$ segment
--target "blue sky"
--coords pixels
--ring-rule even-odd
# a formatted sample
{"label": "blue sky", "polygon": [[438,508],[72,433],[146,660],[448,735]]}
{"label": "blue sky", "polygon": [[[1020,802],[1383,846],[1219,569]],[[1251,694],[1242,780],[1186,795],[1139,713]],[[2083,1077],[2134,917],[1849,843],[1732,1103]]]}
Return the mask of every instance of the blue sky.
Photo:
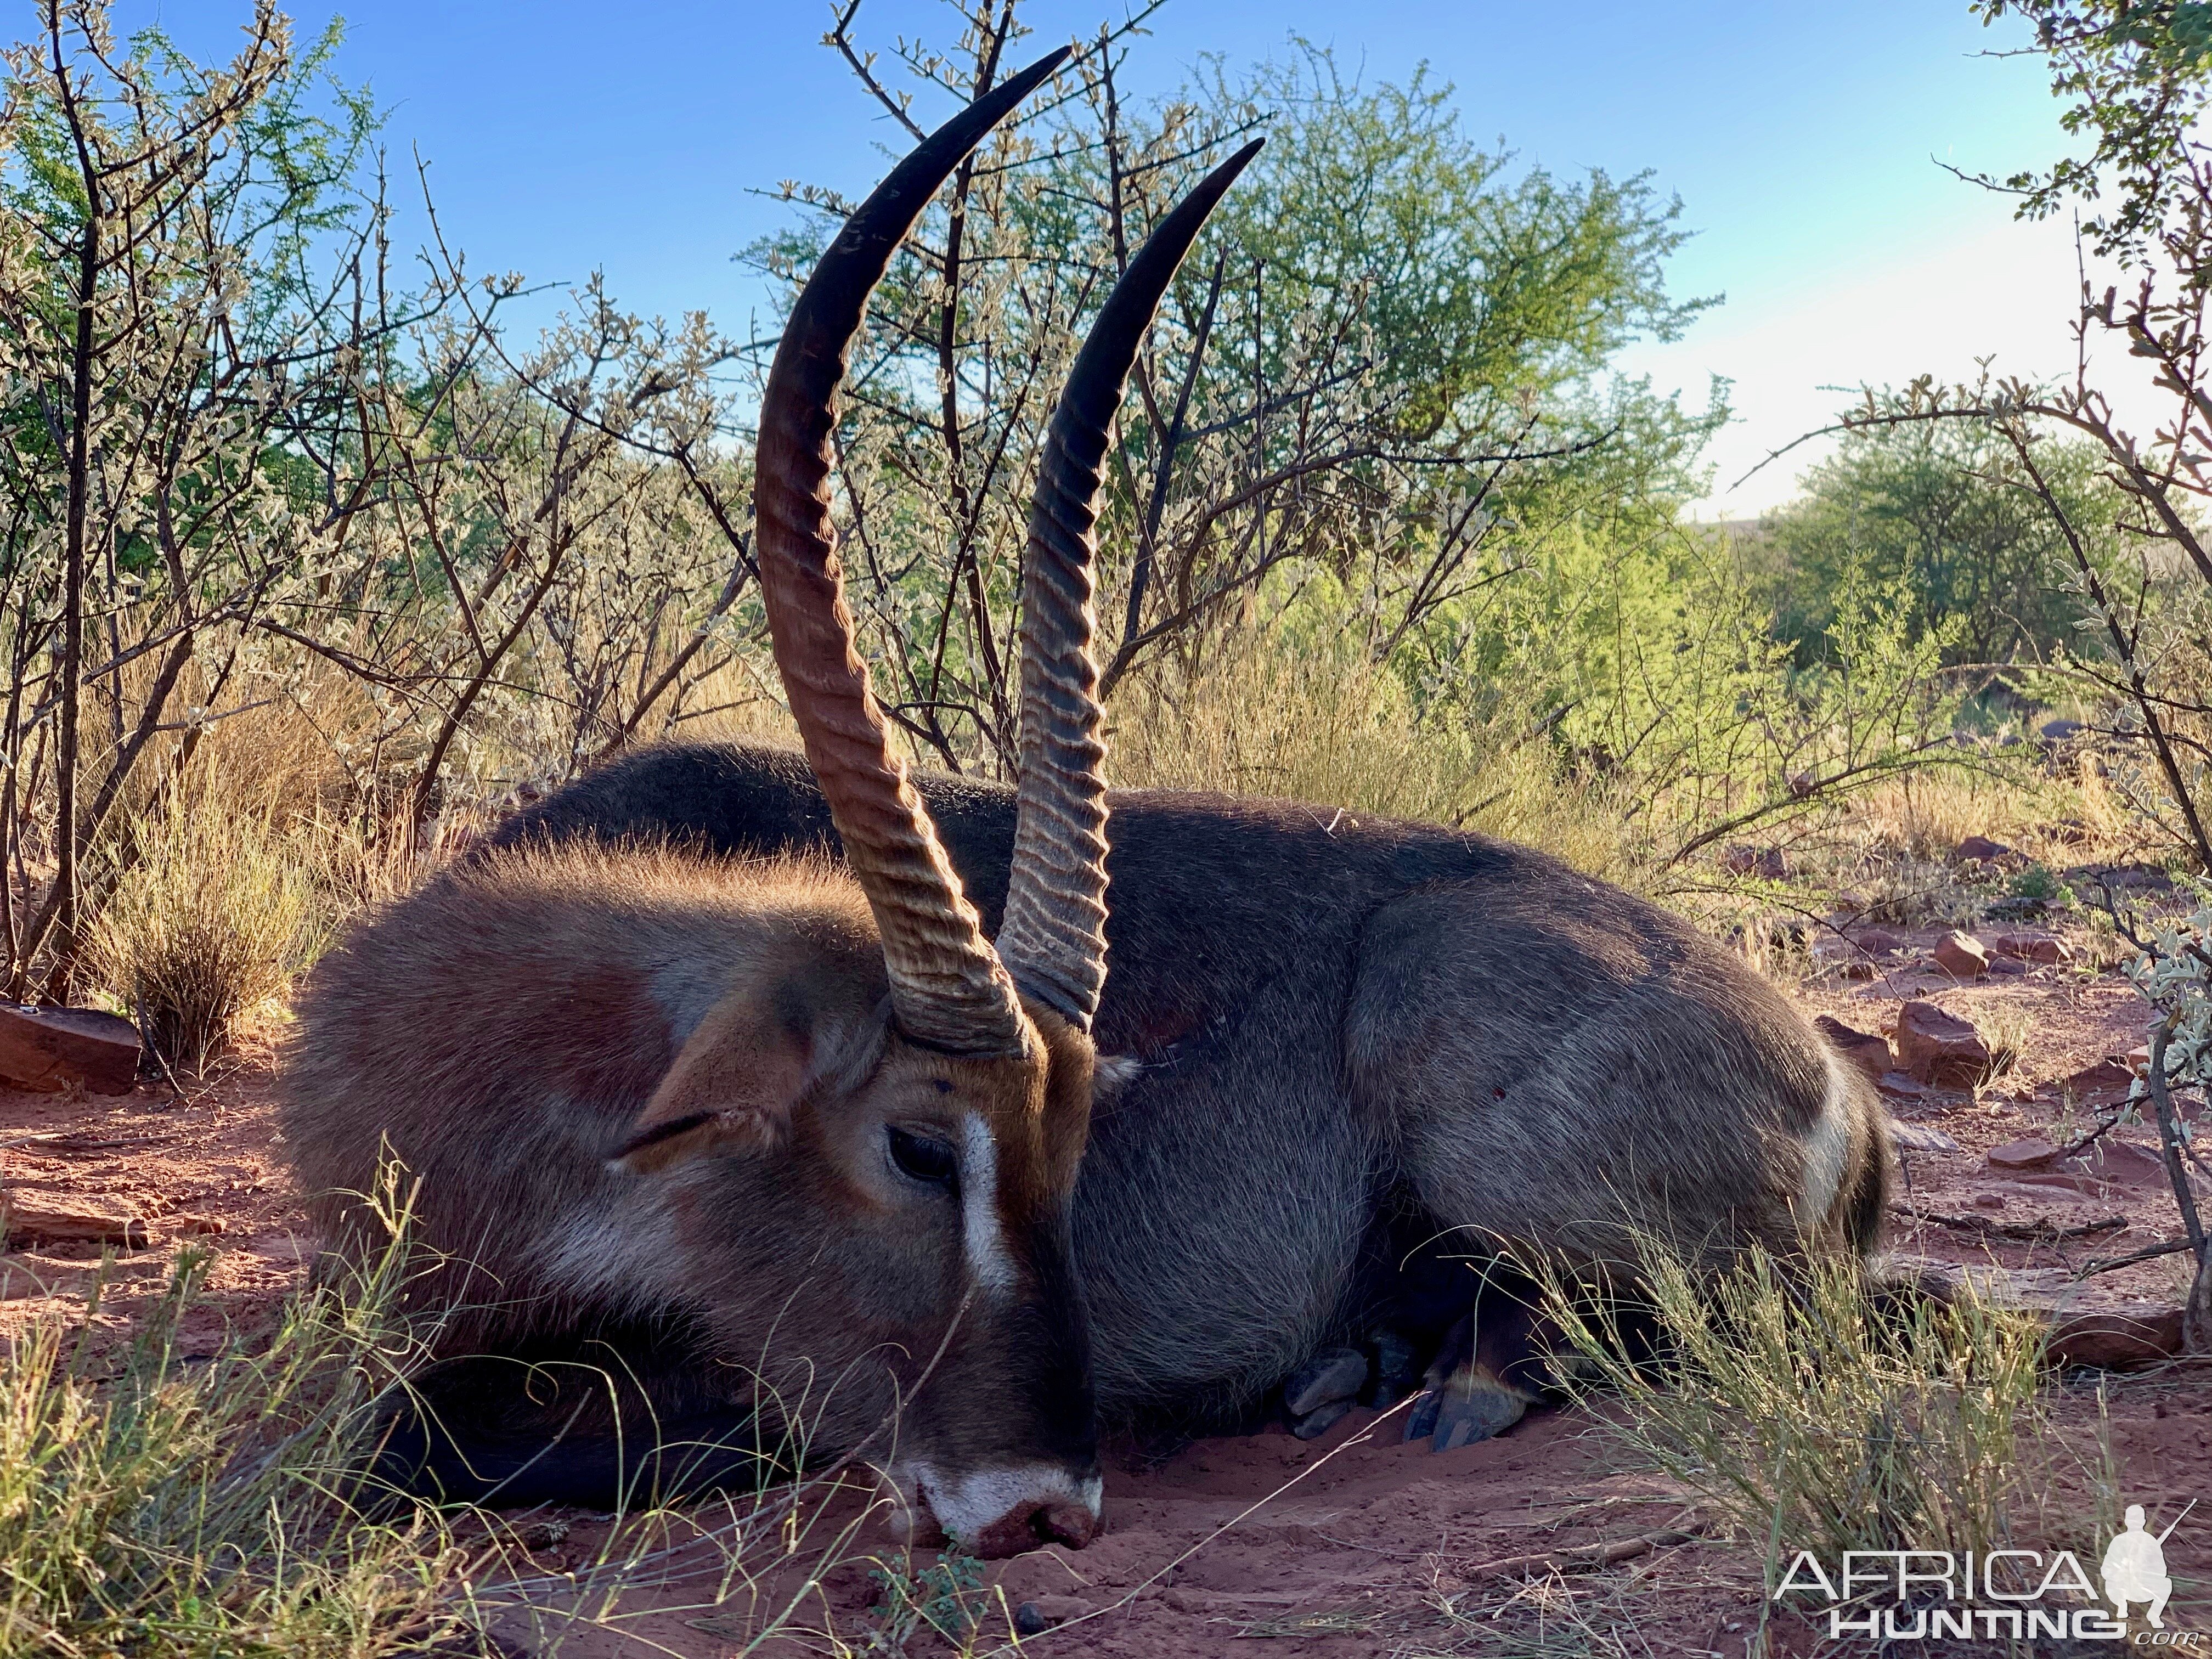
{"label": "blue sky", "polygon": [[[1171,0],[1136,46],[1127,72],[1139,95],[1170,92],[1203,53],[1244,62],[1280,52],[1292,31],[1330,45],[1371,79],[1404,79],[1422,62],[1452,83],[1469,130],[1558,171],[1650,169],[1698,233],[1670,270],[1676,293],[1728,296],[1680,344],[1632,349],[1625,366],[1701,398],[1708,373],[1730,374],[1743,420],[1716,453],[1723,485],[1766,447],[1814,423],[1840,400],[1820,384],[1972,373],[1974,356],[1995,352],[2000,368],[2043,372],[2063,366],[2074,274],[2064,234],[2013,226],[2007,205],[1952,178],[1937,163],[2000,172],[2049,160],[2062,141],[2039,64],[1982,55],[2021,36],[1981,27],[1960,0],[1862,0],[1851,6],[1587,3],[1573,8],[1477,0]],[[479,270],[518,270],[536,282],[574,283],[599,267],[625,306],[668,314],[702,307],[736,331],[760,296],[732,254],[788,211],[748,191],[794,176],[858,191],[881,167],[876,145],[897,143],[833,52],[818,44],[830,9],[811,0],[716,5],[693,1],[301,0],[293,13],[304,35],[342,12],[348,33],[337,67],[386,108],[395,167],[426,158],[443,224]],[[229,50],[246,0],[118,0],[118,24],[157,18],[197,54]],[[857,32],[882,48],[902,34],[950,45],[945,9],[923,0],[865,0]],[[1111,9],[1095,0],[1030,0],[1033,47],[1093,32]],[[1787,492],[1788,471],[1776,469],[1710,510],[1750,511]]]}

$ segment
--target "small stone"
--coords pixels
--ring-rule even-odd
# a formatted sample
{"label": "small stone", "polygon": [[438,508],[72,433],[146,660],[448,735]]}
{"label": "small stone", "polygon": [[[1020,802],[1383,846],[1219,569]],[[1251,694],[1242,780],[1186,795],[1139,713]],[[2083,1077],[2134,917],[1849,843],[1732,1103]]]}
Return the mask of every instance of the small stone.
{"label": "small stone", "polygon": [[1316,1438],[1340,1422],[1354,1408],[1352,1399],[1340,1399],[1322,1405],[1291,1420],[1288,1425],[1291,1435],[1303,1441]]}
{"label": "small stone", "polygon": [[2127,1097],[2136,1074],[2118,1059],[2109,1058],[2061,1079],[2058,1086],[2063,1094],[2072,1098],[2078,1104],[2096,1101],[2100,1103],[2112,1103]]}
{"label": "small stone", "polygon": [[1991,1069],[1991,1055],[1978,1032],[1968,1023],[1929,1001],[1907,1001],[1899,1012],[1895,1044],[1901,1067],[1920,1082],[1972,1089],[1987,1079]]}
{"label": "small stone", "polygon": [[128,1020],[96,1010],[37,1007],[0,1002],[0,1080],[20,1089],[57,1092],[77,1083],[95,1094],[124,1094],[134,1088],[142,1045],[137,1029]]}
{"label": "small stone", "polygon": [[1971,1201],[1973,1207],[1993,1210],[2004,1208],[2006,1200],[2002,1194],[1984,1193],[1974,1196]]}
{"label": "small stone", "polygon": [[1369,1379],[1369,1364],[1364,1352],[1346,1346],[1322,1350],[1294,1371],[1285,1383],[1285,1409],[1291,1418],[1303,1418],[1331,1401],[1353,1400]]}
{"label": "small stone", "polygon": [[112,1243],[131,1249],[143,1249],[149,1243],[146,1222],[116,1200],[45,1194],[32,1195],[9,1193],[0,1195],[0,1215],[4,1217],[4,1234],[9,1243],[20,1246],[68,1243]]}
{"label": "small stone", "polygon": [[1777,881],[1785,879],[1788,874],[1787,860],[1779,848],[1763,848],[1740,843],[1728,847],[1722,855],[1721,863],[1723,869],[1731,874]]}
{"label": "small stone", "polygon": [[1878,1084],[1883,1074],[1891,1069],[1893,1062],[1888,1042],[1879,1035],[1861,1032],[1827,1015],[1820,1015],[1814,1020],[1816,1027],[1839,1054]]}
{"label": "small stone", "polygon": [[1964,861],[1986,862],[2005,856],[2014,850],[2009,847],[1982,836],[1968,836],[1959,843],[1954,851],[1954,857]]}
{"label": "small stone", "polygon": [[1991,1148],[1987,1155],[1988,1163],[1994,1168],[2008,1170],[2036,1170],[2046,1167],[2057,1157],[2060,1150],[2055,1144],[2039,1137],[2025,1137]]}
{"label": "small stone", "polygon": [[1869,927],[1861,929],[1852,935],[1853,942],[1868,956],[1876,957],[1893,953],[1905,947],[1906,943],[1900,936],[1883,929]]}
{"label": "small stone", "polygon": [[198,1236],[220,1236],[225,1230],[225,1224],[220,1218],[189,1214],[180,1214],[170,1218],[170,1225],[179,1234]]}
{"label": "small stone", "polygon": [[2009,957],[1991,957],[1989,965],[1989,972],[1993,975],[2007,977],[2021,976],[2028,973],[2028,965],[2026,962]]}
{"label": "small stone", "polygon": [[2172,873],[2160,866],[2138,862],[2116,865],[2094,863],[2069,867],[2060,872],[2061,879],[2075,890],[2099,892],[2108,888],[2130,892],[2168,892],[2175,886]]}
{"label": "small stone", "polygon": [[2162,1152],[2108,1135],[2103,1136],[2066,1161],[2069,1164],[2104,1181],[2137,1182],[2163,1188],[2170,1178]]}
{"label": "small stone", "polygon": [[2062,939],[2048,934],[2027,932],[2014,932],[1996,935],[1990,942],[1990,948],[1999,956],[2039,963],[2057,963],[2069,958],[2072,952]]}
{"label": "small stone", "polygon": [[2150,1051],[2146,1044],[2130,1050],[2125,1057],[2124,1062],[2134,1077],[2146,1077],[2149,1068]]}
{"label": "small stone", "polygon": [[1885,1097],[1905,1103],[1917,1103],[1923,1099],[1928,1092],[1927,1086],[1905,1073],[1893,1070],[1886,1073],[1877,1079],[1877,1088]]}
{"label": "small stone", "polygon": [[1910,1123],[1890,1118],[1887,1126],[1892,1144],[1901,1150],[1936,1153],[1956,1152],[1960,1150],[1957,1143],[1945,1133],[1930,1126]]}
{"label": "small stone", "polygon": [[1079,1597],[1047,1595],[1022,1602],[1014,1612],[1015,1632],[1023,1636],[1034,1636],[1057,1626],[1085,1617],[1096,1611],[1094,1604]]}
{"label": "small stone", "polygon": [[1989,966],[1988,953],[1977,939],[1962,932],[1953,929],[1934,945],[1933,956],[1937,963],[1954,977],[1963,979],[1978,977],[1986,973]]}
{"label": "small stone", "polygon": [[44,1278],[26,1263],[0,1258],[0,1301],[42,1297],[49,1293],[52,1287]]}
{"label": "small stone", "polygon": [[1878,970],[1875,963],[1856,940],[1838,936],[1816,939],[1810,951],[1814,969],[1836,974],[1848,980],[1865,980],[1875,977]]}

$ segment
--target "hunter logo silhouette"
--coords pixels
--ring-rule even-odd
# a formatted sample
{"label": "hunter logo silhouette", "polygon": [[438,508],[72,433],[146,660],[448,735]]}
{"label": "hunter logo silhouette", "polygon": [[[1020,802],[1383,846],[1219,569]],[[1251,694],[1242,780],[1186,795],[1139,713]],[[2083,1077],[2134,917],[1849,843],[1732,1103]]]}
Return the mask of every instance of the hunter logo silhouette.
{"label": "hunter logo silhouette", "polygon": [[2104,1554],[2100,1570],[2106,1595],[2124,1621],[2132,1602],[2148,1602],[2147,1615],[2152,1627],[2163,1629],[2163,1613],[2173,1589],[2164,1562],[2163,1544],[2194,1505],[2193,1498],[2172,1523],[2154,1536],[2147,1531],[2145,1510],[2140,1504],[2129,1506],[2124,1514],[2124,1528],[2114,1536]]}

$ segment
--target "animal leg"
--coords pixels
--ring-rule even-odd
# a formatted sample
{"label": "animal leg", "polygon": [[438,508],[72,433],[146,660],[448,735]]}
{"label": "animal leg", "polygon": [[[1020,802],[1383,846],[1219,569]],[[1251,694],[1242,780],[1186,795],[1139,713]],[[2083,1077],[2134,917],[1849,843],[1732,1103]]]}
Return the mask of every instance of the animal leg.
{"label": "animal leg", "polygon": [[1434,1451],[1451,1450],[1504,1432],[1541,1398],[1546,1358],[1536,1316],[1521,1299],[1492,1291],[1449,1331],[1425,1379],[1425,1390],[1409,1415],[1404,1438],[1430,1437]]}

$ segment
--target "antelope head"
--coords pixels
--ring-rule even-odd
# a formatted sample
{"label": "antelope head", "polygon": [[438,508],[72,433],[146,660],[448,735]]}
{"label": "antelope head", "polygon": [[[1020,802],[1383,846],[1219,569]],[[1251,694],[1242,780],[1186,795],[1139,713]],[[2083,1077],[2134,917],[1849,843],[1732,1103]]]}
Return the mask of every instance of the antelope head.
{"label": "antelope head", "polygon": [[[761,1203],[794,1209],[777,1249],[816,1273],[799,1346],[836,1352],[840,1333],[908,1355],[889,1474],[909,1506],[984,1555],[1090,1540],[1098,1522],[1101,1492],[1085,1311],[1071,1254],[1070,1204],[1100,1066],[1091,1032],[1105,975],[1106,816],[1097,670],[1091,655],[1094,501],[1108,429],[1145,331],[1183,254],[1256,143],[1219,168],[1162,221],[1110,294],[1075,361],[1041,455],[1023,574],[1019,813],[1007,901],[996,941],[988,940],[887,737],[843,594],[829,495],[836,396],[870,294],[922,209],[963,157],[1062,60],[1062,51],[1000,84],[923,142],[848,219],[794,303],[763,395],[757,456],[756,551],[778,667],[867,914],[843,934],[804,945],[731,994],[691,1034],[621,1154],[630,1169],[653,1170],[702,1157],[751,1161]],[[855,997],[850,965],[857,947],[876,996]]]}

